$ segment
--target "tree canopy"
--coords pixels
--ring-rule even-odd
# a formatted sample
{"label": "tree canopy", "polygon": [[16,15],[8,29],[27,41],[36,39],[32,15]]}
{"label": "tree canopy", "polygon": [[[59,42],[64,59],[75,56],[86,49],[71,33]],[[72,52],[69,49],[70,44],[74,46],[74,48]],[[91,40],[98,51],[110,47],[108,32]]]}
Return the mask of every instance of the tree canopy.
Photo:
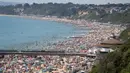
{"label": "tree canopy", "polygon": [[100,5],[88,4],[90,5],[86,4],[74,4],[70,2],[65,4],[61,3],[53,3],[49,2],[51,3],[43,3],[39,4],[35,3],[31,4],[26,3],[24,4],[18,4],[14,6],[13,5],[11,6],[0,6],[0,14],[8,14],[15,15],[13,14],[18,15],[27,15],[44,16],[51,16],[64,17],[68,17],[74,19],[84,19],[95,20],[103,22],[107,22],[120,23],[130,23],[130,19],[129,21],[130,16],[130,12],[129,7],[130,9],[130,4],[112,4]]}

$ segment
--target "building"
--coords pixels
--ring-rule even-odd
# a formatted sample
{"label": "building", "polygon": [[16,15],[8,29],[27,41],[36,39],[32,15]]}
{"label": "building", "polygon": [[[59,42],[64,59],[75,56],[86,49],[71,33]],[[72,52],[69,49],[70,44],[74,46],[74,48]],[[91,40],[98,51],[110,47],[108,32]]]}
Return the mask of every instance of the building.
{"label": "building", "polygon": [[96,47],[100,48],[99,51],[102,52],[106,52],[106,53],[114,51],[112,48],[114,46],[122,45],[124,43],[122,41],[115,39],[108,39],[110,40],[106,40],[101,43],[96,45]]}

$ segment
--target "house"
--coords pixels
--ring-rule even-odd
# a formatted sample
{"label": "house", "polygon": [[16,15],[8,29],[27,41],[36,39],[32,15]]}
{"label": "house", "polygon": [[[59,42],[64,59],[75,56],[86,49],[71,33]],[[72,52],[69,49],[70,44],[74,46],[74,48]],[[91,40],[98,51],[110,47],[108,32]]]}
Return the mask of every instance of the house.
{"label": "house", "polygon": [[82,16],[87,15],[90,13],[87,11],[80,11],[79,10],[78,15]]}

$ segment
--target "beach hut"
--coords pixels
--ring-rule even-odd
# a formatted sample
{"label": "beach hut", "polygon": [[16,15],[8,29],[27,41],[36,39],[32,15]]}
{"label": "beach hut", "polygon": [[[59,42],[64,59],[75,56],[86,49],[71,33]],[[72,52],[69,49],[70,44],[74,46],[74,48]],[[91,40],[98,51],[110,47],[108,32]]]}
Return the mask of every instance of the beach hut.
{"label": "beach hut", "polygon": [[99,44],[95,45],[96,47],[101,48],[110,48],[114,45],[109,45],[105,44],[107,45],[102,44]]}
{"label": "beach hut", "polygon": [[108,53],[109,52],[113,52],[115,50],[111,49],[113,46],[122,45],[124,43],[122,41],[115,39],[108,39],[110,40],[106,40],[99,44],[95,45],[97,47],[101,49],[98,51]]}
{"label": "beach hut", "polygon": [[115,39],[108,39],[110,40],[106,40],[101,43],[101,44],[106,45],[122,45],[124,43],[122,41]]}

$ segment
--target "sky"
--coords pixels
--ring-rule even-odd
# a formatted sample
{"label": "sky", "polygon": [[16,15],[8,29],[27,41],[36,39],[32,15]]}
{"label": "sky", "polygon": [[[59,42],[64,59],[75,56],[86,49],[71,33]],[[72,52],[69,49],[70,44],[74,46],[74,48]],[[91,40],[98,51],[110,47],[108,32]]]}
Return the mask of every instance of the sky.
{"label": "sky", "polygon": [[76,3],[81,4],[101,4],[114,3],[130,3],[130,0],[0,0],[1,1],[8,2],[12,2],[25,3],[35,3],[33,2],[38,3],[46,3],[50,2],[57,3],[66,3],[70,2],[74,3],[78,4]]}

